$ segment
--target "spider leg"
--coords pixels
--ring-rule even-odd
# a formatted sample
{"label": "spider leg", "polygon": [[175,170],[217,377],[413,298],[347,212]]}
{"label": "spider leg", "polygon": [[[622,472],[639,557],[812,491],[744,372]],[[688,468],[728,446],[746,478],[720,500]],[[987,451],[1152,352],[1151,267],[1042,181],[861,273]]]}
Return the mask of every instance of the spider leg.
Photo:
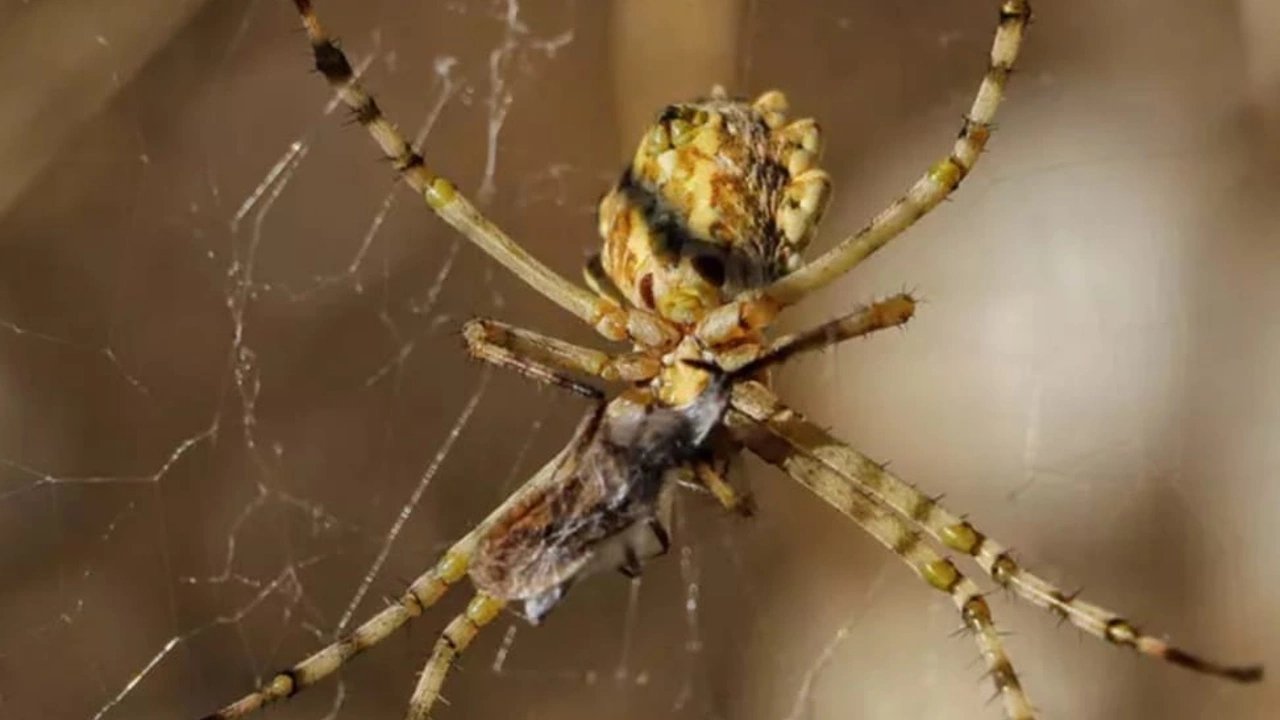
{"label": "spider leg", "polygon": [[481,628],[493,620],[505,606],[506,602],[478,592],[470,602],[466,610],[454,618],[441,633],[413,691],[405,720],[426,720],[432,707],[439,696],[442,685],[452,665],[471,643]]}
{"label": "spider leg", "polygon": [[990,56],[989,65],[950,154],[935,164],[900,197],[877,215],[859,231],[819,257],[761,289],[718,310],[719,319],[709,318],[698,326],[696,333],[705,343],[720,344],[732,338],[731,333],[739,324],[753,330],[768,325],[782,308],[793,304],[842,276],[867,257],[904,231],[949,196],[974,167],[990,136],[996,111],[1004,93],[1004,88],[1013,68],[1031,12],[1027,0],[1003,0]]}
{"label": "spider leg", "polygon": [[[744,375],[751,373],[755,367],[779,364],[801,353],[821,350],[848,339],[862,336],[881,329],[903,325],[913,316],[916,302],[909,293],[901,293],[855,309],[847,314],[804,331],[780,337],[772,341],[763,353],[758,352],[745,356],[748,361],[737,364],[721,360],[722,366]],[[743,307],[735,303],[729,303],[712,312],[699,328],[709,330],[710,336],[722,338],[722,343],[743,338],[747,325],[739,322],[738,311]],[[734,347],[743,347],[740,343],[722,354],[722,358],[733,358],[736,352]],[[716,343],[702,339],[715,347]]]}
{"label": "spider leg", "polygon": [[989,65],[950,154],[932,167],[902,196],[870,221],[866,227],[809,263],[765,288],[764,294],[781,305],[789,305],[838,278],[926,214],[954,191],[975,165],[990,136],[994,117],[1020,48],[1025,29],[1032,11],[1026,0],[1003,0],[999,15],[999,21],[991,49]]}
{"label": "spider leg", "polygon": [[[1034,720],[1035,714],[1029,699],[1023,690],[993,620],[990,608],[977,586],[957,569],[950,559],[940,556],[917,529],[863,492],[858,484],[833,471],[809,445],[822,432],[790,410],[782,409],[773,421],[760,421],[754,415],[755,403],[743,402],[747,409],[739,407],[739,390],[744,388],[749,399],[768,391],[756,383],[741,383],[735,390],[733,409],[726,416],[726,423],[743,437],[745,444],[766,461],[777,466],[808,488],[828,504],[852,519],[879,542],[891,550],[931,587],[948,595],[958,610],[965,626],[972,634],[1002,702],[1007,720]],[[799,441],[786,432],[801,429],[807,435]]]}
{"label": "spider leg", "polygon": [[341,638],[288,668],[277,673],[261,687],[204,718],[204,720],[231,720],[247,716],[266,705],[289,697],[331,675],[355,656],[383,641],[402,626],[436,603],[452,585],[466,575],[472,555],[485,526],[554,481],[563,458],[562,454],[552,459],[518,490],[511,495],[480,524],[452,546],[432,568],[414,580],[400,598]]}
{"label": "spider leg", "polygon": [[694,463],[694,471],[697,483],[707,491],[728,511],[748,518],[754,514],[754,503],[750,494],[740,491],[727,481],[723,475],[709,462],[699,461]]}
{"label": "spider leg", "polygon": [[381,642],[410,620],[416,617],[442,597],[450,586],[465,576],[474,539],[469,536],[453,546],[433,568],[412,582],[408,589],[394,603],[364,622],[352,632],[285,670],[279,672],[257,690],[207,716],[203,720],[230,720],[244,717],[273,702],[290,697],[333,673],[355,656]]}
{"label": "spider leg", "polygon": [[633,309],[626,309],[571,282],[536,259],[489,220],[447,179],[437,175],[426,166],[424,159],[385,116],[355,76],[345,55],[323,28],[313,9],[311,0],[294,0],[315,55],[315,66],[395,166],[401,177],[443,220],[541,294],[589,324],[611,340],[635,339],[647,345],[660,347],[676,342],[679,333],[655,315]]}
{"label": "spider leg", "polygon": [[[473,357],[525,374],[533,379],[564,386],[582,395],[581,385],[558,374],[552,367],[589,374],[607,380],[638,382],[654,378],[661,369],[661,362],[649,354],[637,353],[612,355],[493,320],[478,318],[467,321],[463,329],[463,336]],[[531,366],[541,366],[542,369],[532,370]],[[559,379],[544,377],[549,373]]]}
{"label": "spider leg", "polygon": [[857,308],[849,313],[806,330],[777,338],[768,347],[757,359],[734,371],[745,376],[751,374],[753,366],[771,366],[782,363],[799,354],[823,350],[846,340],[864,336],[880,330],[901,326],[913,318],[916,302],[911,295],[903,293]]}
{"label": "spider leg", "polygon": [[[738,344],[718,351],[715,364],[728,371],[737,378],[750,378],[772,366],[780,364],[799,354],[821,350],[849,339],[864,336],[876,331],[903,325],[913,316],[916,302],[910,294],[902,293],[858,308],[847,314],[804,331],[776,338],[763,352],[755,343]],[[723,307],[735,309],[732,304]]]}
{"label": "spider leg", "polygon": [[795,452],[806,456],[808,463],[821,465],[830,477],[903,516],[943,546],[972,557],[978,566],[996,582],[1028,602],[1058,615],[1092,636],[1198,672],[1241,682],[1257,682],[1264,676],[1261,665],[1233,666],[1206,660],[1141,631],[1117,613],[1077,598],[1020,566],[1004,546],[990,538],[928,496],[886,471],[883,467],[844,444],[782,404],[774,395],[757,383],[743,383],[734,388],[733,407],[756,424],[769,427],[771,444],[752,444],[752,449],[763,456],[770,453],[781,462]]}

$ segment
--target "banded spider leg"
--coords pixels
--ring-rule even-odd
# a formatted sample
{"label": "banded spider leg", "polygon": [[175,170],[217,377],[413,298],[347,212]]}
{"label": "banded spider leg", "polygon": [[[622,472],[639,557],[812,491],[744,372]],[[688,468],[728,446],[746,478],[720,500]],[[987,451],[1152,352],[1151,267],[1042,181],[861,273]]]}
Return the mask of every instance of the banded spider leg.
{"label": "banded spider leg", "polygon": [[[970,556],[986,575],[1027,602],[1056,614],[1090,635],[1200,673],[1246,683],[1259,681],[1264,673],[1260,665],[1228,665],[1203,658],[1143,632],[1119,614],[1063,592],[1058,587],[1021,566],[1004,547],[930,497],[917,490],[782,403],[771,391],[755,382],[737,384],[726,422],[755,454],[791,475],[832,506],[858,520],[868,502],[879,508],[892,510],[893,537],[899,544],[890,546],[909,562],[924,534],[945,548]],[[1004,674],[987,659],[989,667],[998,685]],[[917,570],[932,585],[937,586],[928,573]],[[966,624],[978,631],[969,615],[965,615]],[[876,516],[872,522],[890,522]]]}

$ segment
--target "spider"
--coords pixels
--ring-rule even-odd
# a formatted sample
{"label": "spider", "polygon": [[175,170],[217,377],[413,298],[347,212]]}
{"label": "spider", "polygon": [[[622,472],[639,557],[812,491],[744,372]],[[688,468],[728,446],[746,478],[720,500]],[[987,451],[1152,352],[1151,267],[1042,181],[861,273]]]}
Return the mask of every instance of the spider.
{"label": "spider", "polygon": [[[1031,13],[1027,0],[1003,0],[986,73],[951,151],[865,227],[810,262],[801,259],[830,198],[830,179],[818,166],[821,132],[813,119],[788,120],[786,96],[774,90],[746,102],[715,88],[707,97],[667,107],[645,134],[630,164],[599,205],[600,252],[586,264],[584,289],[546,267],[489,221],[394,128],[355,76],[347,58],[321,26],[309,0],[294,0],[320,72],[411,186],[443,220],[536,290],[613,341],[631,343],[632,351],[609,354],[487,319],[467,321],[462,334],[473,357],[585,396],[595,403],[568,446],[413,582],[399,599],[347,635],[271,678],[266,684],[208,717],[223,720],[239,718],[318,682],[437,602],[450,587],[469,575],[477,594],[442,632],[409,700],[409,720],[426,719],[455,660],[507,605],[518,605],[534,624],[557,605],[572,585],[596,570],[614,568],[631,576],[668,547],[666,520],[673,486],[691,483],[703,487],[730,511],[749,512],[748,499],[723,478],[728,459],[745,448],[787,473],[890,549],[929,586],[949,596],[976,643],[1008,720],[1035,718],[982,593],[940,549],[966,555],[995,583],[1096,637],[1198,672],[1246,683],[1262,679],[1262,667],[1224,665],[1201,658],[1141,631],[1122,616],[1068,594],[1021,566],[1000,543],[788,407],[769,390],[766,369],[793,356],[908,322],[916,306],[910,294],[896,295],[804,332],[771,340],[764,332],[782,310],[839,278],[949,196],[974,166],[987,141]],[[573,372],[628,385],[612,398],[571,376]]]}

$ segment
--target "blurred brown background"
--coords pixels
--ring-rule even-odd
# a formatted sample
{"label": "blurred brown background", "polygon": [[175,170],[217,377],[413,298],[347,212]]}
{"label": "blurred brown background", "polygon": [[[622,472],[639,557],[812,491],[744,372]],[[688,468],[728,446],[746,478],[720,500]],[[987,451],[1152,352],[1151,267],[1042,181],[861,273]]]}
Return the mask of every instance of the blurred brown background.
{"label": "blurred brown background", "polygon": [[[0,2],[0,394],[0,718],[185,718],[210,711],[381,605],[567,439],[583,403],[468,363],[455,331],[467,315],[488,314],[591,344],[597,340],[454,237],[394,181],[366,138],[334,112],[284,0],[129,2]],[[1280,517],[1280,55],[1280,13],[1267,0],[1042,1],[990,153],[953,201],[789,321],[797,327],[907,285],[928,299],[911,328],[805,361],[780,373],[783,396],[1009,543],[1041,573],[1214,657],[1280,666],[1280,582],[1272,531]],[[504,0],[430,3],[390,1],[318,5],[390,112],[409,132],[430,121],[426,155],[467,189],[482,190],[492,216],[556,268],[573,275],[594,242],[593,208],[653,110],[719,82],[742,94],[783,87],[796,111],[822,121],[837,191],[821,243],[859,226],[948,147],[985,63],[996,3]],[[746,463],[761,510],[749,523],[725,517],[700,497],[683,498],[675,550],[635,587],[612,576],[583,584],[541,629],[505,617],[481,638],[447,686],[442,718],[999,718],[952,608],[852,526],[775,471]],[[1266,718],[1280,705],[1276,682],[1240,689],[1133,657],[999,597],[994,607],[1029,692],[1048,718]],[[331,680],[264,717],[398,717],[435,633],[463,599],[460,593]],[[395,519],[423,488],[399,534]]]}

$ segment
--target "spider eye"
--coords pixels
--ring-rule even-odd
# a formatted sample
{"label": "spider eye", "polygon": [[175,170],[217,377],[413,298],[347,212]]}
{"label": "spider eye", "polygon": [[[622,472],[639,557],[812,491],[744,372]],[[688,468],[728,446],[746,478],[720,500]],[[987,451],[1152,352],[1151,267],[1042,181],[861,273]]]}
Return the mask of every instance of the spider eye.
{"label": "spider eye", "polygon": [[723,260],[715,255],[704,254],[694,256],[691,261],[692,266],[699,275],[717,288],[723,286],[726,280],[726,269]]}

